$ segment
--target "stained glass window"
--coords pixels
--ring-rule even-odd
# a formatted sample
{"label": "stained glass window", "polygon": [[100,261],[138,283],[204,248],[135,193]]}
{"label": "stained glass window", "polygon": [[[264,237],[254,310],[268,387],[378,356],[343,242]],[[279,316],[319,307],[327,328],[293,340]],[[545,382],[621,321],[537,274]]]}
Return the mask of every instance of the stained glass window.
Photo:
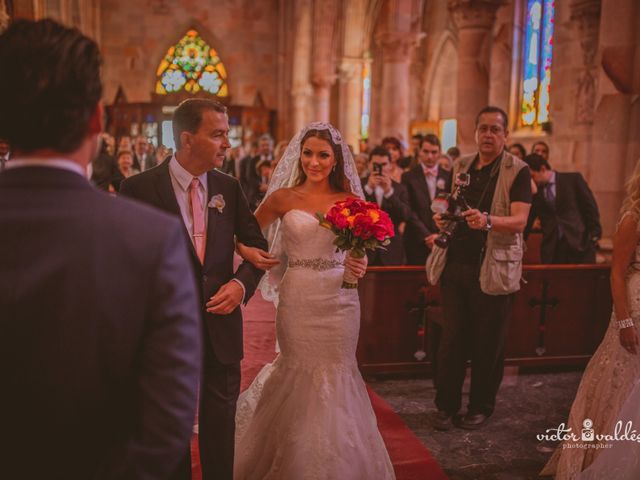
{"label": "stained glass window", "polygon": [[524,33],[521,110],[520,115],[520,123],[525,126],[534,126],[549,122],[551,73],[553,42],[555,0],[526,0],[527,7]]}
{"label": "stained glass window", "polygon": [[195,29],[191,29],[183,36],[177,44],[169,48],[164,58],[160,63],[157,70],[157,79],[155,93],[164,95],[184,90],[190,93],[197,93],[201,90],[220,97],[228,97],[228,88],[226,80],[226,70],[215,49],[208,45]]}
{"label": "stained glass window", "polygon": [[362,72],[362,83],[363,81],[362,97],[361,132],[361,139],[365,140],[369,138],[370,117],[371,97],[371,69],[370,62],[366,61],[364,64]]}

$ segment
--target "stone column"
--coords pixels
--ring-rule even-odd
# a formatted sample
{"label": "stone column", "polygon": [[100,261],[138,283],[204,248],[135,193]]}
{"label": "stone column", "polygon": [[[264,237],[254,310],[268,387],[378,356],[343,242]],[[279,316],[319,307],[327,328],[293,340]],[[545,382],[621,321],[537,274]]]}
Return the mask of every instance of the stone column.
{"label": "stone column", "polygon": [[308,104],[311,93],[310,77],[311,51],[312,42],[311,29],[311,0],[300,0],[296,7],[297,26],[294,40],[292,74],[292,121],[291,125],[294,134],[303,128],[308,122]]}
{"label": "stone column", "polygon": [[640,57],[640,39],[637,34],[637,26],[640,13],[640,6],[636,0],[620,0],[616,2],[602,2],[599,38],[599,48],[601,59],[598,69],[598,81],[595,112],[593,118],[593,137],[590,155],[590,185],[596,197],[599,207],[605,237],[614,233],[620,207],[625,194],[624,183],[630,178],[634,167],[640,156],[640,105],[636,98],[640,91],[640,67],[638,61]]}
{"label": "stone column", "polygon": [[331,88],[337,78],[334,57],[334,40],[339,6],[337,0],[314,0],[313,15],[313,44],[312,81],[314,97],[314,121],[328,122],[330,117],[330,102]]}
{"label": "stone column", "polygon": [[477,150],[474,138],[475,128],[475,118],[479,110],[488,105],[489,97],[489,83],[492,30],[495,21],[497,8],[504,4],[506,0],[449,0],[448,4],[449,10],[458,29],[458,64],[457,87],[457,145],[461,150],[463,154]]}
{"label": "stone column", "polygon": [[357,151],[360,137],[360,128],[362,107],[363,85],[362,75],[364,64],[364,60],[359,58],[352,58],[344,57],[341,62],[338,77],[340,88],[341,107],[339,113],[339,125],[344,139]]}
{"label": "stone column", "polygon": [[376,36],[376,41],[382,51],[382,77],[380,109],[380,126],[378,130],[382,136],[398,136],[407,141],[410,121],[410,62],[413,51],[419,40],[420,35],[412,32],[384,32]]}

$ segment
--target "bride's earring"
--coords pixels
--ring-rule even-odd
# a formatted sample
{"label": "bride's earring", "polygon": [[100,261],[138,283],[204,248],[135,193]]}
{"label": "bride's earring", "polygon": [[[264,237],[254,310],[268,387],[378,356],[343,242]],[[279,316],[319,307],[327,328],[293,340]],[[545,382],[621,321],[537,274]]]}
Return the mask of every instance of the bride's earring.
{"label": "bride's earring", "polygon": [[333,168],[332,166],[332,171],[334,172],[336,171],[336,167],[337,163],[334,163]]}

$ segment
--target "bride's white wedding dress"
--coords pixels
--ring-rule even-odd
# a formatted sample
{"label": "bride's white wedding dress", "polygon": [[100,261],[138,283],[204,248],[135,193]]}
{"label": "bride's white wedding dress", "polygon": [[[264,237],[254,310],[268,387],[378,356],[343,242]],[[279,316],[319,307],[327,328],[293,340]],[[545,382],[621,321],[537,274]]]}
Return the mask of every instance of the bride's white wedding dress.
{"label": "bride's white wedding dress", "polygon": [[302,210],[291,210],[282,217],[281,231],[283,246],[289,260],[288,268],[282,280],[276,319],[276,329],[280,352],[273,363],[265,366],[248,389],[239,398],[236,418],[235,479],[301,480],[305,479],[344,480],[382,480],[395,478],[391,463],[377,426],[375,417],[365,386],[358,369],[355,356],[359,330],[360,311],[357,289],[341,289],[344,253],[335,253],[333,232],[321,227],[314,216]]}

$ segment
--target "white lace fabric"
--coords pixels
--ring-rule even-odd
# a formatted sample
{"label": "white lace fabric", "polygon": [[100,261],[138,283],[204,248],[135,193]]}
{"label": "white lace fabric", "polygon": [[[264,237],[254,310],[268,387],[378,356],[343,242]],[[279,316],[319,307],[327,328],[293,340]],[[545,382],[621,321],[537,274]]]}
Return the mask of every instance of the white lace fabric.
{"label": "white lace fabric", "polygon": [[[302,265],[287,270],[282,280],[277,311],[276,330],[281,352],[273,363],[265,366],[248,389],[240,395],[236,419],[236,449],[234,479],[239,480],[255,479],[290,480],[386,480],[395,478],[392,465],[378,429],[374,413],[356,362],[355,355],[359,331],[360,309],[357,290],[340,289],[344,270],[342,265],[319,270]],[[342,264],[344,252],[336,253],[331,232],[319,226],[317,219],[302,210],[291,210],[281,220],[282,248],[292,260],[319,259]]]}

